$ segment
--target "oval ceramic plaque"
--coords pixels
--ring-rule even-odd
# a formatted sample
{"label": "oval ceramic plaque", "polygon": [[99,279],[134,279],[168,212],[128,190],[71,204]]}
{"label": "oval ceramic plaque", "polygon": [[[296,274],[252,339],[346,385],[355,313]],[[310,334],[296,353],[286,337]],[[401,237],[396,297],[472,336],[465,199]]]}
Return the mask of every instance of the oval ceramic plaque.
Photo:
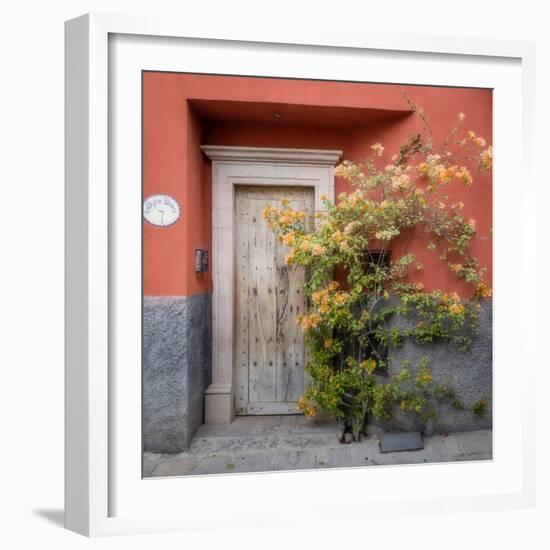
{"label": "oval ceramic plaque", "polygon": [[146,221],[155,226],[160,227],[164,227],[172,225],[177,222],[180,216],[180,208],[178,202],[171,196],[163,194],[156,194],[145,199],[143,209],[143,214]]}

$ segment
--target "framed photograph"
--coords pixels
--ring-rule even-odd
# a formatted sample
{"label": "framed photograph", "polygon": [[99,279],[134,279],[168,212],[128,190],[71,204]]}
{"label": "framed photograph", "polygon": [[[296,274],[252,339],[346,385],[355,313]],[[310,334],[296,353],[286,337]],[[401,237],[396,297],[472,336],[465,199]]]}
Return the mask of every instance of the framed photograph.
{"label": "framed photograph", "polygon": [[297,37],[290,33],[210,36],[207,27],[190,29],[170,21],[128,16],[88,15],[66,22],[66,528],[91,536],[342,519],[526,507],[534,504],[534,346],[526,335],[536,300],[525,268],[533,252],[535,186],[531,178],[534,107],[534,47],[532,43],[366,33],[360,36],[337,32]]}

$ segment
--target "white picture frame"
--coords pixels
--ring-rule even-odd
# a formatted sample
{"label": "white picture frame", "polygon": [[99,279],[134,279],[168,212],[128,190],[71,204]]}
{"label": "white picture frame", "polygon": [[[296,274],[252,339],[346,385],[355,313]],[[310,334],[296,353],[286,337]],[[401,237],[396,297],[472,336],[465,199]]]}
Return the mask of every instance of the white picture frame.
{"label": "white picture frame", "polygon": [[[272,37],[261,30],[210,35],[207,24],[191,27],[169,19],[111,15],[86,15],[66,22],[66,528],[85,535],[96,536],[284,523],[399,516],[422,513],[513,509],[535,505],[535,347],[533,337],[526,335],[513,356],[502,353],[507,339],[535,317],[536,292],[520,262],[504,271],[506,249],[526,260],[535,256],[534,242],[527,236],[535,232],[536,188],[532,178],[534,129],[535,49],[534,43],[368,32],[359,34],[305,30],[297,37],[292,30],[280,29]],[[360,80],[364,65],[369,67],[368,81],[494,87],[495,197],[495,380],[494,459],[486,463],[452,464],[368,468],[147,480],[141,478],[139,409],[140,405],[140,376],[119,367],[122,358],[135,368],[142,352],[135,339],[140,318],[141,186],[139,155],[140,132],[131,132],[140,121],[138,75],[144,69]],[[287,503],[290,488],[310,495],[307,508]],[[368,484],[369,490],[341,496],[336,487]],[[519,298],[507,310],[501,307],[514,282]],[[506,223],[506,214],[515,205],[521,231]],[[521,445],[510,446],[505,433],[513,428],[521,435]],[[232,495],[247,493],[248,502],[230,500]],[[353,502],[354,507],[328,506],[328,502]],[[513,366],[520,356],[522,368],[519,380]],[[122,109],[115,99],[123,90],[126,100]],[[116,243],[130,243],[123,251]],[[505,321],[514,317],[515,327]]]}

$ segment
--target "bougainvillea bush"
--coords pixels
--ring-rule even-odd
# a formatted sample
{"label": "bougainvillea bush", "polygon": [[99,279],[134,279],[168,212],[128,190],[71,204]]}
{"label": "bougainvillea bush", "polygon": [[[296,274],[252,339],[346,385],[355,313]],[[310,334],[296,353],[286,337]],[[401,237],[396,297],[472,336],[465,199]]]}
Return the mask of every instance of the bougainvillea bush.
{"label": "bougainvillea bush", "polygon": [[[485,269],[471,252],[476,235],[476,220],[464,218],[462,202],[452,202],[448,194],[452,186],[473,186],[476,171],[492,170],[492,148],[486,146],[485,139],[464,128],[465,114],[458,113],[456,124],[442,143],[433,143],[427,117],[418,106],[411,104],[413,111],[421,118],[423,131],[407,138],[393,156],[391,165],[381,166],[382,144],[372,144],[372,154],[362,162],[345,161],[336,168],[336,174],[351,184],[352,192],[339,194],[335,203],[322,196],[325,211],[316,213],[314,222],[283,200],[281,208],[268,206],[263,215],[287,248],[286,265],[306,268],[307,277],[308,311],[297,320],[306,335],[309,359],[306,369],[312,380],[298,403],[299,410],[309,417],[324,409],[342,421],[355,440],[365,433],[368,416],[388,417],[394,405],[427,419],[433,416],[432,398],[449,400],[460,407],[460,401],[449,386],[433,382],[427,356],[414,365],[404,362],[395,374],[389,376],[386,369],[392,350],[401,346],[406,338],[421,343],[441,342],[467,350],[477,327],[478,301],[491,296],[491,287],[484,279]],[[471,299],[460,299],[459,294],[425,290],[421,283],[413,281],[412,273],[424,268],[415,255],[406,251],[407,235],[420,233],[425,238],[426,246],[459,279],[466,281],[471,286]],[[389,322],[397,316],[407,320],[403,323]]]}

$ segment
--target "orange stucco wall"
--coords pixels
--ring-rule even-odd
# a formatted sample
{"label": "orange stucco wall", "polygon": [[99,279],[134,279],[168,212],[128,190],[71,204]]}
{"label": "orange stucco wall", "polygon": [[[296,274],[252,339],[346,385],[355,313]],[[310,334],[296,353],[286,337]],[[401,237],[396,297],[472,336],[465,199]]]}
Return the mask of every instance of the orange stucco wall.
{"label": "orange stucco wall", "polygon": [[[144,221],[144,295],[189,295],[211,291],[211,275],[195,273],[194,256],[196,247],[211,250],[211,172],[209,162],[199,150],[200,144],[341,149],[349,160],[361,160],[370,154],[372,143],[380,141],[386,149],[380,165],[387,164],[403,139],[420,129],[420,121],[410,113],[398,86],[356,83],[146,72],[143,76],[143,163],[144,197],[157,193],[169,193],[180,202],[182,215],[178,223],[166,228],[156,228]],[[443,139],[454,124],[458,112],[467,113],[466,126],[492,143],[492,90],[415,86],[407,88],[407,96],[424,108],[430,119],[435,141]],[[476,184],[470,188],[456,188],[452,198],[465,202],[464,215],[477,220],[478,239],[475,252],[481,263],[488,268],[486,278],[490,283],[492,276],[492,190],[490,173],[476,174]],[[425,242],[418,239],[411,242],[407,251],[415,253],[426,268],[416,276],[429,289],[455,290],[465,296],[470,295],[467,286],[457,281],[426,247]],[[347,190],[347,182],[336,179],[336,194]]]}

